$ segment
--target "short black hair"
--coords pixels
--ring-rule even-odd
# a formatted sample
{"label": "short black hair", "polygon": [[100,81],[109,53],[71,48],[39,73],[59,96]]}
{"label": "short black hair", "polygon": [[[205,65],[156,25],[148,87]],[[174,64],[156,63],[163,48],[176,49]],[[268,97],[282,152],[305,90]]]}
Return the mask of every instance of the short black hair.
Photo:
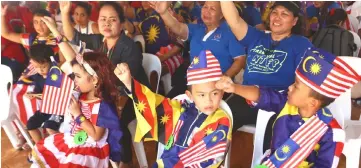
{"label": "short black hair", "polygon": [[51,15],[47,10],[43,9],[38,9],[33,12],[33,16],[38,16],[42,17],[46,16],[51,17]]}
{"label": "short black hair", "polygon": [[191,92],[192,92],[192,85],[187,85],[187,90]]}
{"label": "short black hair", "polygon": [[331,104],[335,99],[327,97],[317,92],[312,89],[310,93],[310,96],[320,101],[321,103],[320,109],[321,108],[323,108]]}
{"label": "short black hair", "polygon": [[87,15],[90,16],[91,14],[91,12],[92,8],[90,4],[86,2],[76,2],[76,7],[80,7],[84,9]]}
{"label": "short black hair", "polygon": [[118,2],[110,1],[105,1],[107,2],[102,2],[101,1],[100,6],[99,10],[100,9],[105,6],[109,6],[113,7],[116,12],[117,12],[120,22],[123,23],[125,22],[125,18],[123,9]]}
{"label": "short black hair", "polygon": [[326,25],[330,25],[335,24],[344,23],[347,19],[348,18],[347,15],[346,11],[343,9],[331,9],[326,18]]}
{"label": "short black hair", "polygon": [[36,44],[38,45],[34,45],[30,46],[29,52],[30,54],[30,59],[31,59],[41,64],[47,63],[51,63],[50,56],[54,56],[54,53],[52,49],[49,45],[41,44]]}

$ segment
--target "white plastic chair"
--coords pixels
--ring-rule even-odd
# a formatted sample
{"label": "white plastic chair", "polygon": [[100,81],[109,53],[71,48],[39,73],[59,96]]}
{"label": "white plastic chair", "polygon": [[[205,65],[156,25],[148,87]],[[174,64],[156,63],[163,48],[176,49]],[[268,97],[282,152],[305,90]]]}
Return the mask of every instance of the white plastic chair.
{"label": "white plastic chair", "polygon": [[[13,81],[12,72],[10,68],[8,66],[1,64],[0,67],[0,71],[3,75],[2,74],[2,78],[0,81],[0,106],[3,110],[0,116],[1,124],[1,125],[4,129],[14,148],[16,148],[17,142],[18,144],[18,139],[15,133],[16,133],[16,129],[13,125],[12,122],[14,122],[16,126],[20,131],[23,136],[25,137],[26,141],[32,149],[34,146],[32,142],[30,137],[18,118],[11,108],[12,107],[11,105],[12,101],[11,101]],[[10,90],[8,93],[8,85],[10,82]]]}
{"label": "white plastic chair", "polygon": [[263,157],[263,151],[264,137],[267,125],[269,120],[275,113],[273,112],[268,112],[263,110],[259,110],[257,116],[256,128],[254,138],[254,146],[252,163],[252,167],[254,167],[259,164],[260,164],[261,160]]}
{"label": "white plastic chair", "polygon": [[352,108],[351,99],[351,91],[349,90],[343,94],[339,97],[331,104],[328,107],[332,113],[334,117],[339,123],[344,130],[346,134],[346,140],[345,138],[344,148],[342,152],[345,155],[346,159],[346,167],[349,168],[359,167],[359,162],[361,146],[361,118],[359,121],[355,120],[351,120],[351,112]]}
{"label": "white plastic chair", "polygon": [[[232,124],[233,124],[233,116],[230,108],[227,103],[223,100],[222,99],[220,106],[227,114],[230,119]],[[225,160],[225,168],[230,168],[230,160],[231,148],[231,144],[229,144],[229,145]],[[164,149],[164,145],[160,143],[158,143],[157,159],[160,159],[162,154],[163,154]],[[173,99],[180,100],[185,100],[190,101],[189,97],[185,94],[182,94],[177,96]]]}
{"label": "white plastic chair", "polygon": [[[152,54],[147,53],[143,53],[143,61],[142,63],[148,78],[148,79],[150,83],[150,76],[153,71],[156,71],[158,76],[158,78],[156,90],[155,92],[157,93],[158,92],[159,84],[161,73],[161,67],[162,69],[161,63],[158,57]],[[143,142],[134,142],[135,133],[136,129],[137,121],[136,119],[134,120],[128,124],[128,128],[132,136],[133,141],[133,145],[136,155],[138,162],[140,167],[148,167],[148,165],[145,151]]]}
{"label": "white plastic chair", "polygon": [[165,95],[167,95],[172,88],[171,81],[171,77],[170,73],[168,73],[166,74],[161,77],[161,81],[162,81],[164,87]]}
{"label": "white plastic chair", "polygon": [[143,53],[143,62],[142,62],[144,69],[150,83],[150,76],[153,71],[157,72],[158,77],[157,75],[158,80],[157,81],[157,85],[155,93],[158,93],[159,83],[161,75],[162,66],[160,61],[158,57],[155,55],[147,53]]}
{"label": "white plastic chair", "polygon": [[143,36],[141,35],[137,35],[133,38],[134,42],[138,42],[141,43],[142,47],[142,53],[146,52],[145,51],[145,41]]}

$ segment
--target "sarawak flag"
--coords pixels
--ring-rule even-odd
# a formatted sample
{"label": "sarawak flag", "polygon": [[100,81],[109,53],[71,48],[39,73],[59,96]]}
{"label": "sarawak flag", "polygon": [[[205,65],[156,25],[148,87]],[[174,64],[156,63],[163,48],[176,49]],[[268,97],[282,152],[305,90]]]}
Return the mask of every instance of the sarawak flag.
{"label": "sarawak flag", "polygon": [[70,99],[72,95],[72,91],[74,87],[74,83],[73,80],[64,73],[61,70],[57,65],[53,57],[51,57],[52,63],[53,64],[48,73],[47,78],[45,82],[42,99],[43,101],[40,111],[44,113],[49,114],[64,115],[70,102]]}
{"label": "sarawak flag", "polygon": [[33,92],[33,91],[35,87],[34,82],[24,78],[15,83],[13,87],[12,105],[11,103],[12,108],[16,114],[20,119],[22,123],[26,125],[26,124],[28,120],[36,111],[40,109],[41,100],[34,98],[35,99],[30,99],[24,95],[26,95],[26,93]]}
{"label": "sarawak flag", "polygon": [[137,126],[134,141],[139,142],[145,137],[147,142],[149,140],[154,140],[159,142],[163,144],[166,144],[174,129],[180,116],[181,112],[181,105],[179,101],[167,99],[160,95],[153,93],[150,89],[135,80],[134,79],[133,84],[132,95],[128,95],[133,99],[133,102],[137,120]]}

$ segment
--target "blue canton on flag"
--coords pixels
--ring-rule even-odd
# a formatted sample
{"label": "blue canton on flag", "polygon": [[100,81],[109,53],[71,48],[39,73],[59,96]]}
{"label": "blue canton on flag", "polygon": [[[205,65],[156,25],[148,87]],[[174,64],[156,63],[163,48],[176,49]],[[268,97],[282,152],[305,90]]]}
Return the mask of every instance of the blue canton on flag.
{"label": "blue canton on flag", "polygon": [[207,68],[207,62],[206,51],[204,50],[202,50],[198,56],[195,56],[190,66],[189,65],[189,70],[193,70],[198,69]]}

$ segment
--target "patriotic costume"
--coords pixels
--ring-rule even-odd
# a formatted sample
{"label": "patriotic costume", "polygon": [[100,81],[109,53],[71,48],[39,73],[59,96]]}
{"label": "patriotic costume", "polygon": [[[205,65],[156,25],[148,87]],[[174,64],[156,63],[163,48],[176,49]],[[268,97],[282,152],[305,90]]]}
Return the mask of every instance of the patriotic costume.
{"label": "patriotic costume", "polygon": [[[132,88],[132,93],[128,94],[133,100],[136,111],[137,125],[135,140],[139,142],[143,137],[147,140],[154,140],[164,144],[166,146],[161,158],[154,163],[153,167],[219,167],[223,160],[227,149],[228,143],[230,143],[232,126],[231,121],[225,112],[219,108],[213,113],[208,115],[199,111],[194,103],[185,101],[181,102],[177,100],[171,100],[160,95],[155,94],[137,81],[133,79]],[[203,51],[192,64],[188,71],[193,78],[189,79],[189,83],[204,83],[219,80],[222,75],[218,61],[209,51],[205,52]]]}
{"label": "patriotic costume", "polygon": [[[33,167],[84,167],[107,168],[110,159],[116,162],[120,162],[121,152],[121,147],[119,143],[122,136],[122,133],[120,129],[120,124],[115,105],[102,100],[89,101],[85,100],[86,96],[81,96],[79,101],[83,119],[72,117],[70,132],[61,133],[52,135],[38,142],[32,154]],[[49,93],[43,93],[43,103],[42,109],[57,109],[51,113],[62,114],[64,109],[67,107],[69,102],[66,102],[66,97],[72,96],[72,92],[67,90],[67,86],[74,86],[73,82],[70,83],[66,82],[67,77],[63,75],[54,75],[61,69],[52,67],[48,75],[53,81],[49,83],[48,89],[50,90]],[[83,130],[80,125],[78,119],[83,121],[86,120],[99,127],[105,128],[105,132],[101,139],[96,141]],[[88,72],[88,68],[91,68],[87,62],[83,61],[80,63]],[[64,91],[62,96],[56,95],[50,95],[62,90]],[[45,98],[46,96],[54,97],[52,99]],[[58,98],[65,98],[62,100],[55,100]],[[89,73],[93,76],[98,76],[95,74]],[[92,73],[96,73],[93,69]],[[47,105],[43,105],[47,102]]]}
{"label": "patriotic costume", "polygon": [[[176,45],[182,47],[183,47],[183,43],[175,38],[170,32],[159,15],[154,11],[151,15],[147,15],[143,8],[136,8],[136,18],[139,23],[139,28],[145,39],[146,44],[145,45],[146,53],[156,54],[156,55],[160,56],[166,53]],[[172,75],[178,67],[182,64],[183,60],[182,55],[178,54],[168,58],[167,60],[163,61],[163,64],[167,66]]]}
{"label": "patriotic costume", "polygon": [[[297,107],[288,104],[286,91],[281,93],[272,89],[260,88],[260,95],[259,100],[256,105],[257,108],[276,112],[278,115],[273,126],[273,134],[271,148],[266,152],[266,156],[263,160],[262,165],[269,167],[282,167],[286,168],[291,167],[337,167],[339,159],[343,149],[343,145],[345,138],[345,133],[327,108],[319,109],[316,114],[309,118],[302,118],[299,113]],[[352,87],[355,83],[361,79],[360,75],[353,70],[347,61],[352,61],[355,65],[359,66],[361,61],[356,59],[347,60],[348,58],[334,56],[318,49],[311,49],[306,52],[302,61],[296,71],[297,78],[317,92],[329,98],[336,98],[341,94]]]}

